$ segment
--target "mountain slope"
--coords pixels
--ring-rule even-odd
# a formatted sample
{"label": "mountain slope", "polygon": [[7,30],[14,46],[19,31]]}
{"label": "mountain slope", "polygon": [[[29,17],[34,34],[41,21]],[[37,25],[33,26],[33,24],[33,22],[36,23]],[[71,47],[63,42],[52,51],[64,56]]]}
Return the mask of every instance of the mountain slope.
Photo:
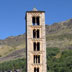
{"label": "mountain slope", "polygon": [[58,23],[54,23],[54,24],[50,26],[46,25],[46,31],[47,37],[46,35],[47,39],[47,46],[50,47],[57,47],[62,49],[66,48],[64,49],[70,48],[71,50],[72,46],[72,19],[62,22]]}
{"label": "mountain slope", "polygon": [[[50,47],[50,48],[53,47],[51,48],[56,47],[62,49],[60,50],[68,49],[72,49],[72,19],[70,19],[68,20],[63,22],[57,23],[55,23],[51,25],[46,25],[46,34],[47,48]],[[23,57],[25,57],[25,41],[26,37],[25,39],[25,34],[21,35],[20,35],[13,37],[14,36],[10,37],[9,37],[4,40],[0,40],[0,61],[6,60],[10,60],[10,58],[13,59],[20,58],[20,56]]]}

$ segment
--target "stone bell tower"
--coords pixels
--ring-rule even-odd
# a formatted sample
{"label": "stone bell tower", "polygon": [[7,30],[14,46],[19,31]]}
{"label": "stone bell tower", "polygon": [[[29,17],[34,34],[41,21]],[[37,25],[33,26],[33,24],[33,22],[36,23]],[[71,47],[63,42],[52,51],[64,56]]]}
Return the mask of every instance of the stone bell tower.
{"label": "stone bell tower", "polygon": [[26,41],[26,45],[27,53],[26,51],[27,59],[27,72],[47,72],[46,67],[46,38],[45,34],[46,36],[45,31],[45,12],[43,11],[39,11],[35,8],[31,11],[27,11],[26,14],[26,38],[27,36]]}

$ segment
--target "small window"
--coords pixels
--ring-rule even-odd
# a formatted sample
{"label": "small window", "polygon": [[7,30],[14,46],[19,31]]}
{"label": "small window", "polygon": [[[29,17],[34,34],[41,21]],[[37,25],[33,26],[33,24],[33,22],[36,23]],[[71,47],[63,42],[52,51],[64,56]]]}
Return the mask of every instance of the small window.
{"label": "small window", "polygon": [[34,72],[37,72],[37,70],[38,69],[34,68]]}
{"label": "small window", "polygon": [[35,43],[37,42],[33,42],[33,50],[36,51],[40,51],[40,42]]}
{"label": "small window", "polygon": [[39,68],[37,68],[37,72],[39,72]]}
{"label": "small window", "polygon": [[40,18],[38,17],[32,17],[32,24],[35,25],[40,25]]}
{"label": "small window", "polygon": [[40,36],[40,33],[38,28],[37,33],[37,38],[41,37]]}
{"label": "small window", "polygon": [[33,44],[34,51],[36,51],[37,45],[35,41]]}
{"label": "small window", "polygon": [[40,63],[40,55],[34,55],[34,64]]}
{"label": "small window", "polygon": [[34,29],[33,32],[33,38],[36,38],[36,29]]}
{"label": "small window", "polygon": [[40,38],[40,30],[38,29],[36,30],[35,28],[33,31],[33,38]]}
{"label": "small window", "polygon": [[38,55],[38,63],[40,63],[40,55]]}
{"label": "small window", "polygon": [[34,72],[39,72],[39,68],[37,67],[35,67],[34,70]]}
{"label": "small window", "polygon": [[34,26],[35,24],[35,17],[32,17],[32,22]]}
{"label": "small window", "polygon": [[38,41],[37,46],[37,51],[40,51],[40,43]]}
{"label": "small window", "polygon": [[40,25],[39,18],[39,17],[36,18],[37,24],[38,25]]}

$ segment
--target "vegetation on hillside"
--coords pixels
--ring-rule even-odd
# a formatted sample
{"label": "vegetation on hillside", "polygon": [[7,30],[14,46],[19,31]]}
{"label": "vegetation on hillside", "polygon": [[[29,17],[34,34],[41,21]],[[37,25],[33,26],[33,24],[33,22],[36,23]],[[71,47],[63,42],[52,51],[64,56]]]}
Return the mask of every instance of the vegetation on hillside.
{"label": "vegetation on hillside", "polygon": [[25,70],[26,72],[26,60],[24,59],[16,59],[18,60],[13,60],[1,63],[0,64],[0,72],[10,71],[14,71],[13,72],[18,69],[24,72]]}
{"label": "vegetation on hillside", "polygon": [[[72,50],[66,50],[62,51],[58,48],[47,48],[47,72],[72,72]],[[21,71],[26,72],[26,60],[24,59],[19,59],[15,60],[6,62],[0,63],[0,71],[6,71],[13,70],[11,71],[18,69],[23,70]]]}
{"label": "vegetation on hillside", "polygon": [[50,72],[72,72],[72,50],[69,50],[61,51],[57,48],[48,48],[47,51],[47,71]]}

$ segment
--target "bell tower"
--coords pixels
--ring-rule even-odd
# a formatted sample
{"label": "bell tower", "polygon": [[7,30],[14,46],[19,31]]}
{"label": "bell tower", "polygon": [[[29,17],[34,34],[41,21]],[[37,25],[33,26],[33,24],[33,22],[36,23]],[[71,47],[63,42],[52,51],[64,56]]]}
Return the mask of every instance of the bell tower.
{"label": "bell tower", "polygon": [[26,38],[27,36],[26,41],[26,47],[27,51],[26,49],[27,53],[26,51],[27,61],[27,72],[47,72],[46,67],[46,38],[45,34],[46,36],[45,31],[45,12],[43,11],[39,11],[35,8],[31,11],[27,11],[26,14]]}

